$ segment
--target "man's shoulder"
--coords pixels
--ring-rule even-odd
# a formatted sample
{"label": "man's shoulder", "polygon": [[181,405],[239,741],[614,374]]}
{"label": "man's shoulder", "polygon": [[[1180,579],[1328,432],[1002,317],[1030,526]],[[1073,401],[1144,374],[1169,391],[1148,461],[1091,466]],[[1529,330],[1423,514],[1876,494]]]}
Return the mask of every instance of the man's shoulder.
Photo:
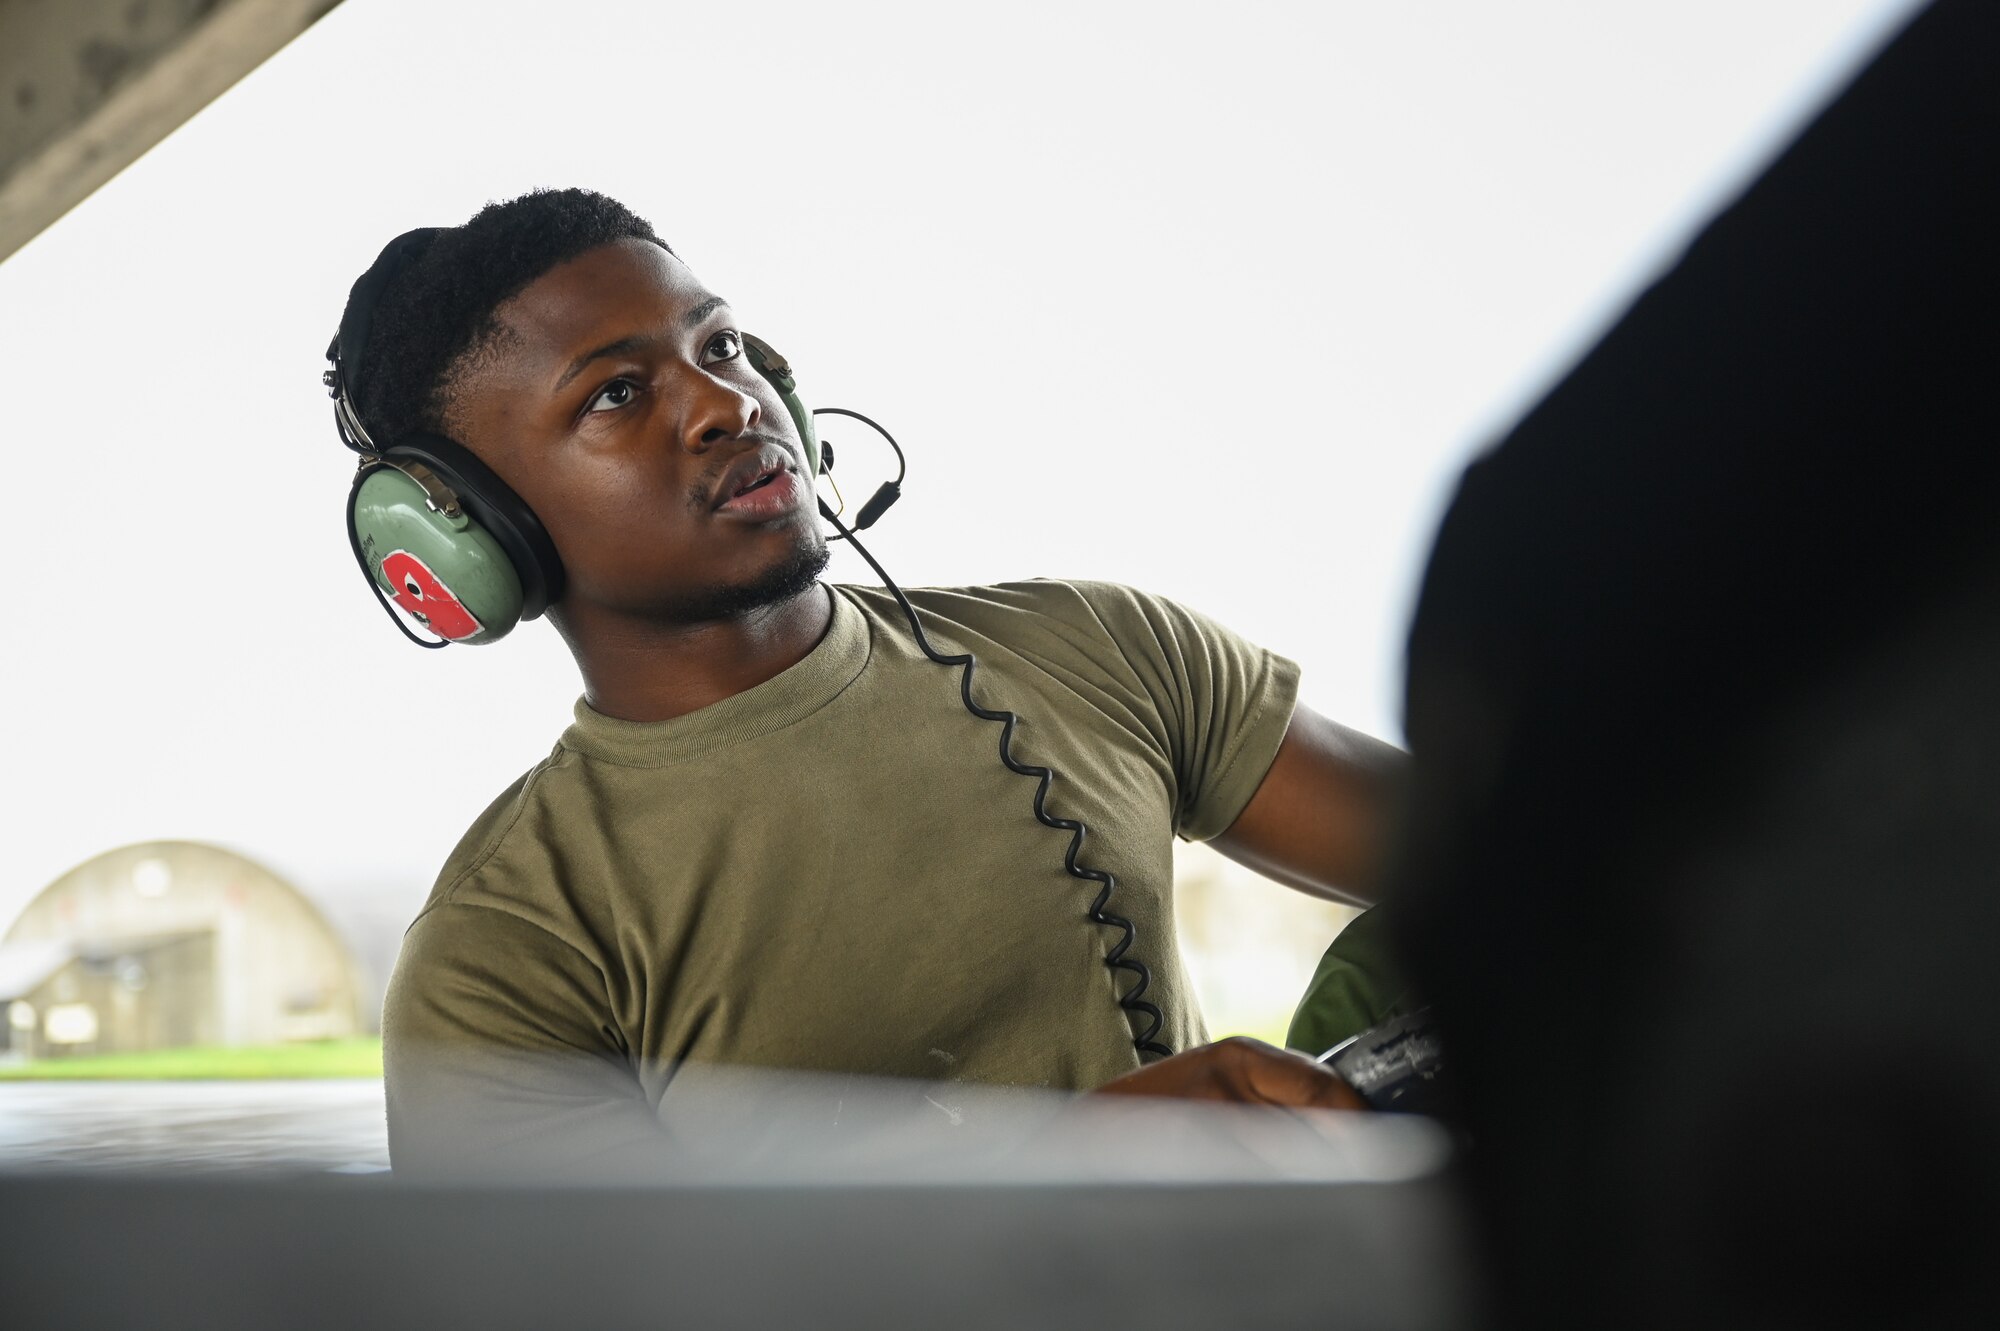
{"label": "man's shoulder", "polygon": [[565,769],[574,765],[575,756],[560,744],[550,754],[513,781],[474,819],[439,870],[425,912],[463,895],[496,860],[535,839],[520,834],[521,825],[534,822],[530,811],[552,799],[551,787],[563,784]]}
{"label": "man's shoulder", "polygon": [[[926,615],[988,632],[1003,631],[1008,624],[1026,625],[1037,621],[1067,625],[1115,640],[1125,625],[1154,617],[1160,608],[1173,604],[1165,598],[1121,583],[1090,579],[1039,577],[1030,579],[969,586],[930,586],[910,588],[906,595]],[[839,588],[857,604],[881,617],[902,620],[892,594],[886,588],[846,583]]]}

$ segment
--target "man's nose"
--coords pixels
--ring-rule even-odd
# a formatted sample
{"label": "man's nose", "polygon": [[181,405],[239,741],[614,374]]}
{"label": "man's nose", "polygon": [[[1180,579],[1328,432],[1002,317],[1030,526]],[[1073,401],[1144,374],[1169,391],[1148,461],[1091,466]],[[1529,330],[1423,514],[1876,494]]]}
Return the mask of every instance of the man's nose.
{"label": "man's nose", "polygon": [[748,433],[759,423],[762,409],[754,397],[737,387],[706,373],[699,373],[691,387],[687,411],[681,426],[683,447],[692,453],[704,453],[716,443]]}

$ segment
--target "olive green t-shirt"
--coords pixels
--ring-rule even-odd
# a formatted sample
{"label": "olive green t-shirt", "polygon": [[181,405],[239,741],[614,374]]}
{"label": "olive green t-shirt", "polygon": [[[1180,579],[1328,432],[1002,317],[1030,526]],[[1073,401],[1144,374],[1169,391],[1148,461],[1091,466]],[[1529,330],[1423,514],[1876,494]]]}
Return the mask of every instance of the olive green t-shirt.
{"label": "olive green t-shirt", "polygon": [[[582,704],[553,752],[504,793],[463,837],[406,938],[384,1007],[390,1140],[398,1167],[500,1146],[532,1132],[670,1120],[675,1069],[692,1062],[1060,1088],[1091,1088],[1140,1065],[1135,1020],[1116,1001],[1135,977],[1105,964],[1119,933],[1086,918],[1099,887],[1064,872],[1069,834],[1040,825],[1031,811],[1036,782],[1001,765],[999,724],[973,717],[959,700],[959,671],[925,659],[886,590],[835,586],[827,634],[803,660],[765,683],[688,715],[654,724],[613,720]],[[1164,1023],[1156,1039],[1177,1052],[1205,1041],[1205,1028],[1177,950],[1171,898],[1173,836],[1210,839],[1231,825],[1267,772],[1293,712],[1297,667],[1175,603],[1116,585],[1040,580],[992,587],[910,591],[938,650],[975,653],[974,701],[1018,713],[1013,756],[1057,772],[1045,807],[1089,827],[1078,861],[1116,876],[1108,912],[1130,918]]]}

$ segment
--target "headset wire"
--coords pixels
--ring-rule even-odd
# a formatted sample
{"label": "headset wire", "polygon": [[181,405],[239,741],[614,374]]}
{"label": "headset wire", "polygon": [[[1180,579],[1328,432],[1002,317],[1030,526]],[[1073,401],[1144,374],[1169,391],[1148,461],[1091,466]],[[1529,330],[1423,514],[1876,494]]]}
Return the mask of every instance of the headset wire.
{"label": "headset wire", "polygon": [[883,567],[822,500],[819,511],[863,558],[895,598],[910,622],[918,646],[933,663],[961,669],[961,701],[976,718],[1001,724],[998,755],[1009,771],[1038,779],[1033,799],[1033,815],[1045,826],[1072,834],[1064,856],[1064,868],[1071,876],[1100,886],[1086,916],[1095,924],[1120,931],[1120,937],[1106,953],[1106,966],[1137,976],[1135,984],[1117,1000],[1122,1010],[1145,1017],[1149,1023],[1133,1042],[1140,1052],[1169,1057],[1173,1051],[1156,1040],[1164,1019],[1159,1007],[1143,999],[1151,984],[1150,969],[1128,954],[1136,939],[1136,926],[1128,919],[1106,909],[1117,886],[1113,874],[1077,864],[1088,830],[1080,820],[1056,817],[1047,811],[1044,801],[1056,775],[1051,768],[1021,762],[1011,754],[1011,740],[1018,718],[1011,710],[985,708],[974,701],[971,688],[977,662],[970,652],[949,655],[939,652],[929,641],[912,603]]}

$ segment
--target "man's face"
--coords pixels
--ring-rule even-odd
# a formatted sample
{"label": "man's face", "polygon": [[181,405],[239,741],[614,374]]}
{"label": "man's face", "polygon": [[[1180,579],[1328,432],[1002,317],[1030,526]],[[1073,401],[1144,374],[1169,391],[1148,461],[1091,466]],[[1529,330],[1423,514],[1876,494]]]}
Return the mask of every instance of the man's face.
{"label": "man's face", "polygon": [[508,334],[463,376],[452,414],[453,431],[526,500],[545,526],[566,566],[565,608],[584,604],[656,622],[691,623],[722,617],[798,592],[825,563],[825,543],[818,526],[813,477],[794,423],[774,388],[751,367],[729,307],[701,285],[684,264],[655,244],[628,238],[599,247],[544,274],[496,311]]}

